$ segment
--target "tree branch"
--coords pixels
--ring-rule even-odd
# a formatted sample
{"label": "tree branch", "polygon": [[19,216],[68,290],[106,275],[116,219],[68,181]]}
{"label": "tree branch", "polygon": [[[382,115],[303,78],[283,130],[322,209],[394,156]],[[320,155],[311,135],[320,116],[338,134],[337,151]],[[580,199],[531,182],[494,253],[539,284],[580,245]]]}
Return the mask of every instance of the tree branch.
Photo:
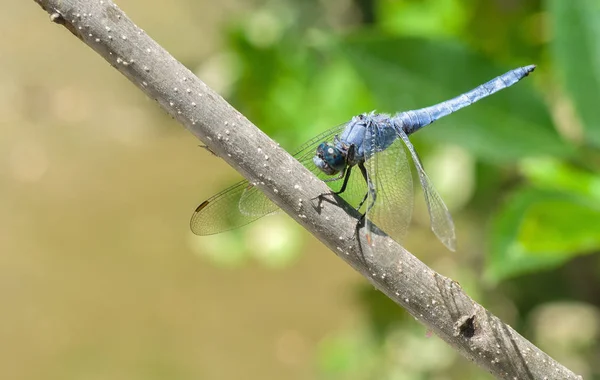
{"label": "tree branch", "polygon": [[[107,0],[34,0],[49,13],[52,21],[63,25],[76,36],[93,49],[207,145],[209,149],[222,158],[268,195],[275,203],[379,289],[463,355],[500,379],[580,379],[575,374],[554,360],[465,294],[458,283],[435,272],[383,233],[372,234],[374,247],[361,247],[356,237],[357,212],[338,197],[335,202],[323,202],[318,207],[312,200],[321,194],[329,192],[329,188],[256,127],[134,24],[115,4]],[[364,239],[364,230],[358,233]]]}

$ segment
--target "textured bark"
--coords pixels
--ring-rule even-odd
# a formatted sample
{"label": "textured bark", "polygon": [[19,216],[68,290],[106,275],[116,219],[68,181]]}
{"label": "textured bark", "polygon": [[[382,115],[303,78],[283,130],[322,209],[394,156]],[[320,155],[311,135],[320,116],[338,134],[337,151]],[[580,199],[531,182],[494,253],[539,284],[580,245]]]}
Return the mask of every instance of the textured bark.
{"label": "textured bark", "polygon": [[[50,20],[62,25],[99,54],[207,145],[210,150],[222,158],[268,195],[275,203],[379,289],[464,356],[500,379],[579,379],[581,378],[554,360],[468,296],[456,282],[435,272],[383,233],[373,233],[373,246],[360,245],[356,237],[358,213],[339,198],[317,204],[312,200],[321,194],[328,192],[329,188],[207,86],[138,27],[110,0],[34,0],[50,14]],[[364,230],[357,233],[364,242]]]}

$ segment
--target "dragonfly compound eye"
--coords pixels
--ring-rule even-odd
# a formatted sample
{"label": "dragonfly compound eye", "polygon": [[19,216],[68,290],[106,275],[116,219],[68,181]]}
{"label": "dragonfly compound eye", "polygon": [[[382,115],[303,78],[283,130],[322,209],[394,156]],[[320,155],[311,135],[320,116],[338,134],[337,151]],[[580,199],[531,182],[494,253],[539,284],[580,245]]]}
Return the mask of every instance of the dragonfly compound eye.
{"label": "dragonfly compound eye", "polygon": [[325,174],[332,175],[337,173],[341,171],[345,168],[346,164],[345,157],[343,153],[336,147],[332,144],[323,142],[317,147],[316,154],[313,158],[313,161],[317,167],[321,169]]}

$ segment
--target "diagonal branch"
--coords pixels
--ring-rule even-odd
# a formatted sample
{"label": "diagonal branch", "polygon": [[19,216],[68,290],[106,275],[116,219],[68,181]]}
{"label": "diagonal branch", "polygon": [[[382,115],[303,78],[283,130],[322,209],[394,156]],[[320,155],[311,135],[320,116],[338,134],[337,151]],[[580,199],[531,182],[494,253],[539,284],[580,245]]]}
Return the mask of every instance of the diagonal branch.
{"label": "diagonal branch", "polygon": [[275,203],[379,289],[463,355],[500,379],[580,379],[575,374],[543,352],[468,296],[456,282],[435,272],[383,233],[372,234],[374,248],[362,249],[355,236],[358,213],[339,198],[334,202],[323,202],[317,207],[311,200],[321,194],[329,192],[329,188],[212,90],[132,22],[115,4],[108,0],[34,0],[49,13],[52,21],[63,25],[76,36],[93,49],[207,145],[209,149],[222,158],[268,195]]}

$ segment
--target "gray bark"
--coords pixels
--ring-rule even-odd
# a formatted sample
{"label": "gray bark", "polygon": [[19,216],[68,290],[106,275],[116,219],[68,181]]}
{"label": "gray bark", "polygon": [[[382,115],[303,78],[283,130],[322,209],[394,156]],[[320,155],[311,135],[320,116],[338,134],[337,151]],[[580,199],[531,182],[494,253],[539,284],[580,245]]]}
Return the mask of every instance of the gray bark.
{"label": "gray bark", "polygon": [[[456,282],[435,272],[383,233],[373,234],[373,247],[360,246],[356,237],[356,227],[359,214],[342,200],[336,197],[335,202],[322,202],[319,208],[312,199],[329,191],[328,187],[212,90],[132,22],[115,4],[107,0],[34,0],[50,14],[50,20],[64,26],[101,56],[207,145],[210,150],[222,158],[263,191],[281,208],[381,291],[411,314],[464,356],[500,379],[553,379],[560,380],[581,378],[554,360],[468,296]],[[358,233],[364,240],[364,230]]]}

